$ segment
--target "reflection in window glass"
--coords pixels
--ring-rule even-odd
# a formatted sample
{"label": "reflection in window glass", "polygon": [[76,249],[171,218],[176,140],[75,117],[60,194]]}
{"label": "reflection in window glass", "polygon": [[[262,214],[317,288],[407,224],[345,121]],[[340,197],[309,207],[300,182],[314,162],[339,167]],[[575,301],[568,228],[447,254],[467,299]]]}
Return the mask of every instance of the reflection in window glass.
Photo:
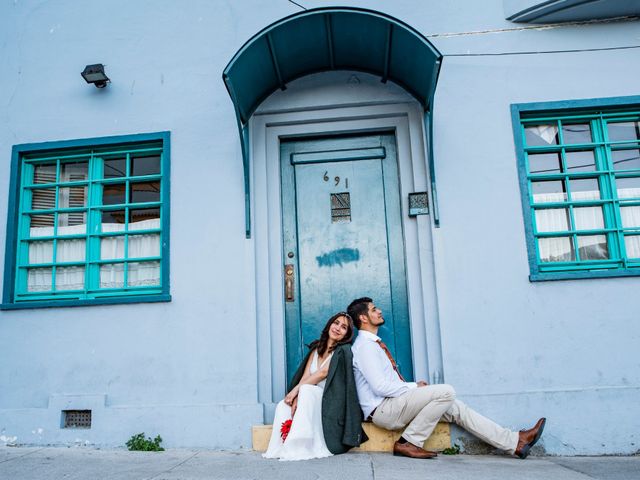
{"label": "reflection in window glass", "polygon": [[531,182],[533,198],[535,203],[563,202],[567,200],[567,196],[563,181],[558,180],[556,181],[541,181]]}
{"label": "reflection in window glass", "polygon": [[576,230],[591,230],[604,228],[604,221],[602,207],[598,206],[592,207],[575,207],[573,210]]}
{"label": "reflection in window glass", "polygon": [[590,143],[592,140],[590,125],[588,124],[563,124],[562,128],[563,138],[563,144],[579,144]]}
{"label": "reflection in window glass", "polygon": [[131,161],[131,176],[155,175],[160,173],[160,155],[154,155],[152,156],[147,156],[133,157]]}
{"label": "reflection in window glass", "polygon": [[101,231],[105,232],[124,231],[125,227],[125,219],[126,219],[124,210],[117,210],[113,211],[102,211]]}
{"label": "reflection in window glass", "polygon": [[621,207],[620,210],[622,224],[623,228],[640,228],[640,206],[630,206],[628,207]]}
{"label": "reflection in window glass", "polygon": [[589,236],[578,236],[578,247],[581,260],[605,260],[609,258],[609,253],[605,235],[593,235]]}
{"label": "reflection in window glass", "polygon": [[126,200],[126,186],[123,182],[122,184],[109,184],[103,186],[103,193],[102,204],[107,205],[124,204]]}
{"label": "reflection in window glass", "polygon": [[572,173],[586,171],[596,171],[594,152],[590,150],[588,151],[569,151],[565,152],[565,161],[567,172]]}
{"label": "reflection in window glass", "polygon": [[129,230],[139,230],[159,228],[160,224],[160,212],[159,208],[148,208],[146,209],[131,209],[130,211]]}
{"label": "reflection in window glass", "polygon": [[121,158],[104,159],[104,179],[113,178],[117,178],[126,176],[126,157]]}
{"label": "reflection in window glass", "polygon": [[528,146],[545,146],[558,144],[558,127],[554,124],[552,125],[548,124],[546,125],[542,125],[530,126],[525,128],[525,141]]}
{"label": "reflection in window glass", "polygon": [[536,209],[535,211],[536,225],[537,231],[541,233],[548,232],[568,231],[570,227],[569,214],[569,209]]}
{"label": "reflection in window glass", "polygon": [[627,255],[630,258],[636,259],[640,259],[640,235],[635,235],[631,236],[627,235],[624,239],[625,239],[625,247]]}
{"label": "reflection in window glass", "polygon": [[597,200],[601,198],[597,178],[588,178],[586,179],[571,179],[570,182],[571,196],[572,200],[577,201]]}
{"label": "reflection in window glass", "polygon": [[560,262],[575,261],[575,252],[573,243],[570,237],[556,237],[554,238],[542,238],[538,239],[539,254],[541,262]]}
{"label": "reflection in window glass", "polygon": [[640,123],[636,121],[637,122],[609,122],[607,125],[609,141],[613,142],[618,141],[632,141],[640,139]]}
{"label": "reflection in window glass", "polygon": [[160,201],[160,182],[146,182],[142,183],[131,183],[131,203],[156,202]]}
{"label": "reflection in window glass", "polygon": [[617,194],[619,199],[625,199],[640,198],[640,177],[630,177],[626,178],[616,178],[616,182]]}
{"label": "reflection in window glass", "polygon": [[630,150],[615,150],[611,152],[611,156],[614,170],[623,170],[640,169],[640,150],[634,149]]}
{"label": "reflection in window glass", "polygon": [[561,158],[560,153],[544,153],[540,154],[528,154],[530,173],[534,174],[555,173],[561,173]]}

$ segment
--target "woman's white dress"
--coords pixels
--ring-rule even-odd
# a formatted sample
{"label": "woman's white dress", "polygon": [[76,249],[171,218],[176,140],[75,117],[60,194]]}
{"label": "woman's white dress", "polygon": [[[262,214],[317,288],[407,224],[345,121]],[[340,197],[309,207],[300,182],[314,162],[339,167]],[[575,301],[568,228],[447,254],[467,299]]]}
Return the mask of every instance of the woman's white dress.
{"label": "woman's white dress", "polygon": [[[322,423],[322,401],[323,389],[326,381],[322,380],[318,385],[301,385],[298,395],[298,404],[288,436],[283,443],[281,436],[281,424],[291,418],[291,407],[285,404],[283,400],[278,403],[273,424],[273,430],[267,451],[262,456],[266,458],[278,458],[282,460],[301,460],[326,457],[334,455],[328,450],[324,439]],[[310,370],[312,374],[324,366],[330,361],[332,354],[318,367],[318,350],[314,350]]]}

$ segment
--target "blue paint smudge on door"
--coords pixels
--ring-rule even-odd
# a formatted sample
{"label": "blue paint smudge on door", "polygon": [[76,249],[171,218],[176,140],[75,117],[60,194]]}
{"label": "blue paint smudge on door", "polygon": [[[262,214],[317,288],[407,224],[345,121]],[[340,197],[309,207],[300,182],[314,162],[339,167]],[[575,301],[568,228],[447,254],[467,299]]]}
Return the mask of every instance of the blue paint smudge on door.
{"label": "blue paint smudge on door", "polygon": [[343,263],[346,263],[359,261],[360,257],[359,249],[342,248],[321,255],[316,257],[318,267],[331,267],[337,265],[342,267]]}

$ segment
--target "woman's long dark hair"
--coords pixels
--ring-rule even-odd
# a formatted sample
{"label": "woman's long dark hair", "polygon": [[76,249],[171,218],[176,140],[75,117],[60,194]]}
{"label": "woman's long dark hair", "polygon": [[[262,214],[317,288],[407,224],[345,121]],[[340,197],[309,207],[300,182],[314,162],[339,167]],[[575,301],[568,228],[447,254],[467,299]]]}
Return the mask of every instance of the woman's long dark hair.
{"label": "woman's long dark hair", "polygon": [[332,347],[331,351],[335,349],[338,345],[351,343],[354,333],[353,319],[345,312],[338,312],[329,319],[323,329],[319,339],[313,341],[307,346],[312,350],[317,347],[318,355],[322,356],[327,351],[329,336],[329,331],[330,327],[337,318],[344,317],[347,319],[348,323],[347,331],[344,338],[339,342],[338,342]]}

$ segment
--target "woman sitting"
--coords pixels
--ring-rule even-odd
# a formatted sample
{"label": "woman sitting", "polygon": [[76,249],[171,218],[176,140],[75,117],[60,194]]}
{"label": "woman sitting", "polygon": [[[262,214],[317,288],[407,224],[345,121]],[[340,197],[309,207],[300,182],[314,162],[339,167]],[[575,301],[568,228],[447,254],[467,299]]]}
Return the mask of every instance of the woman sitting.
{"label": "woman sitting", "polygon": [[362,414],[358,400],[353,372],[350,343],[354,332],[353,322],[347,313],[340,312],[330,318],[322,331],[320,338],[309,345],[310,351],[292,379],[290,390],[282,401],[278,403],[273,424],[273,430],[265,458],[278,458],[282,460],[299,460],[325,457],[345,452],[351,448],[359,445],[368,439],[362,428]]}

